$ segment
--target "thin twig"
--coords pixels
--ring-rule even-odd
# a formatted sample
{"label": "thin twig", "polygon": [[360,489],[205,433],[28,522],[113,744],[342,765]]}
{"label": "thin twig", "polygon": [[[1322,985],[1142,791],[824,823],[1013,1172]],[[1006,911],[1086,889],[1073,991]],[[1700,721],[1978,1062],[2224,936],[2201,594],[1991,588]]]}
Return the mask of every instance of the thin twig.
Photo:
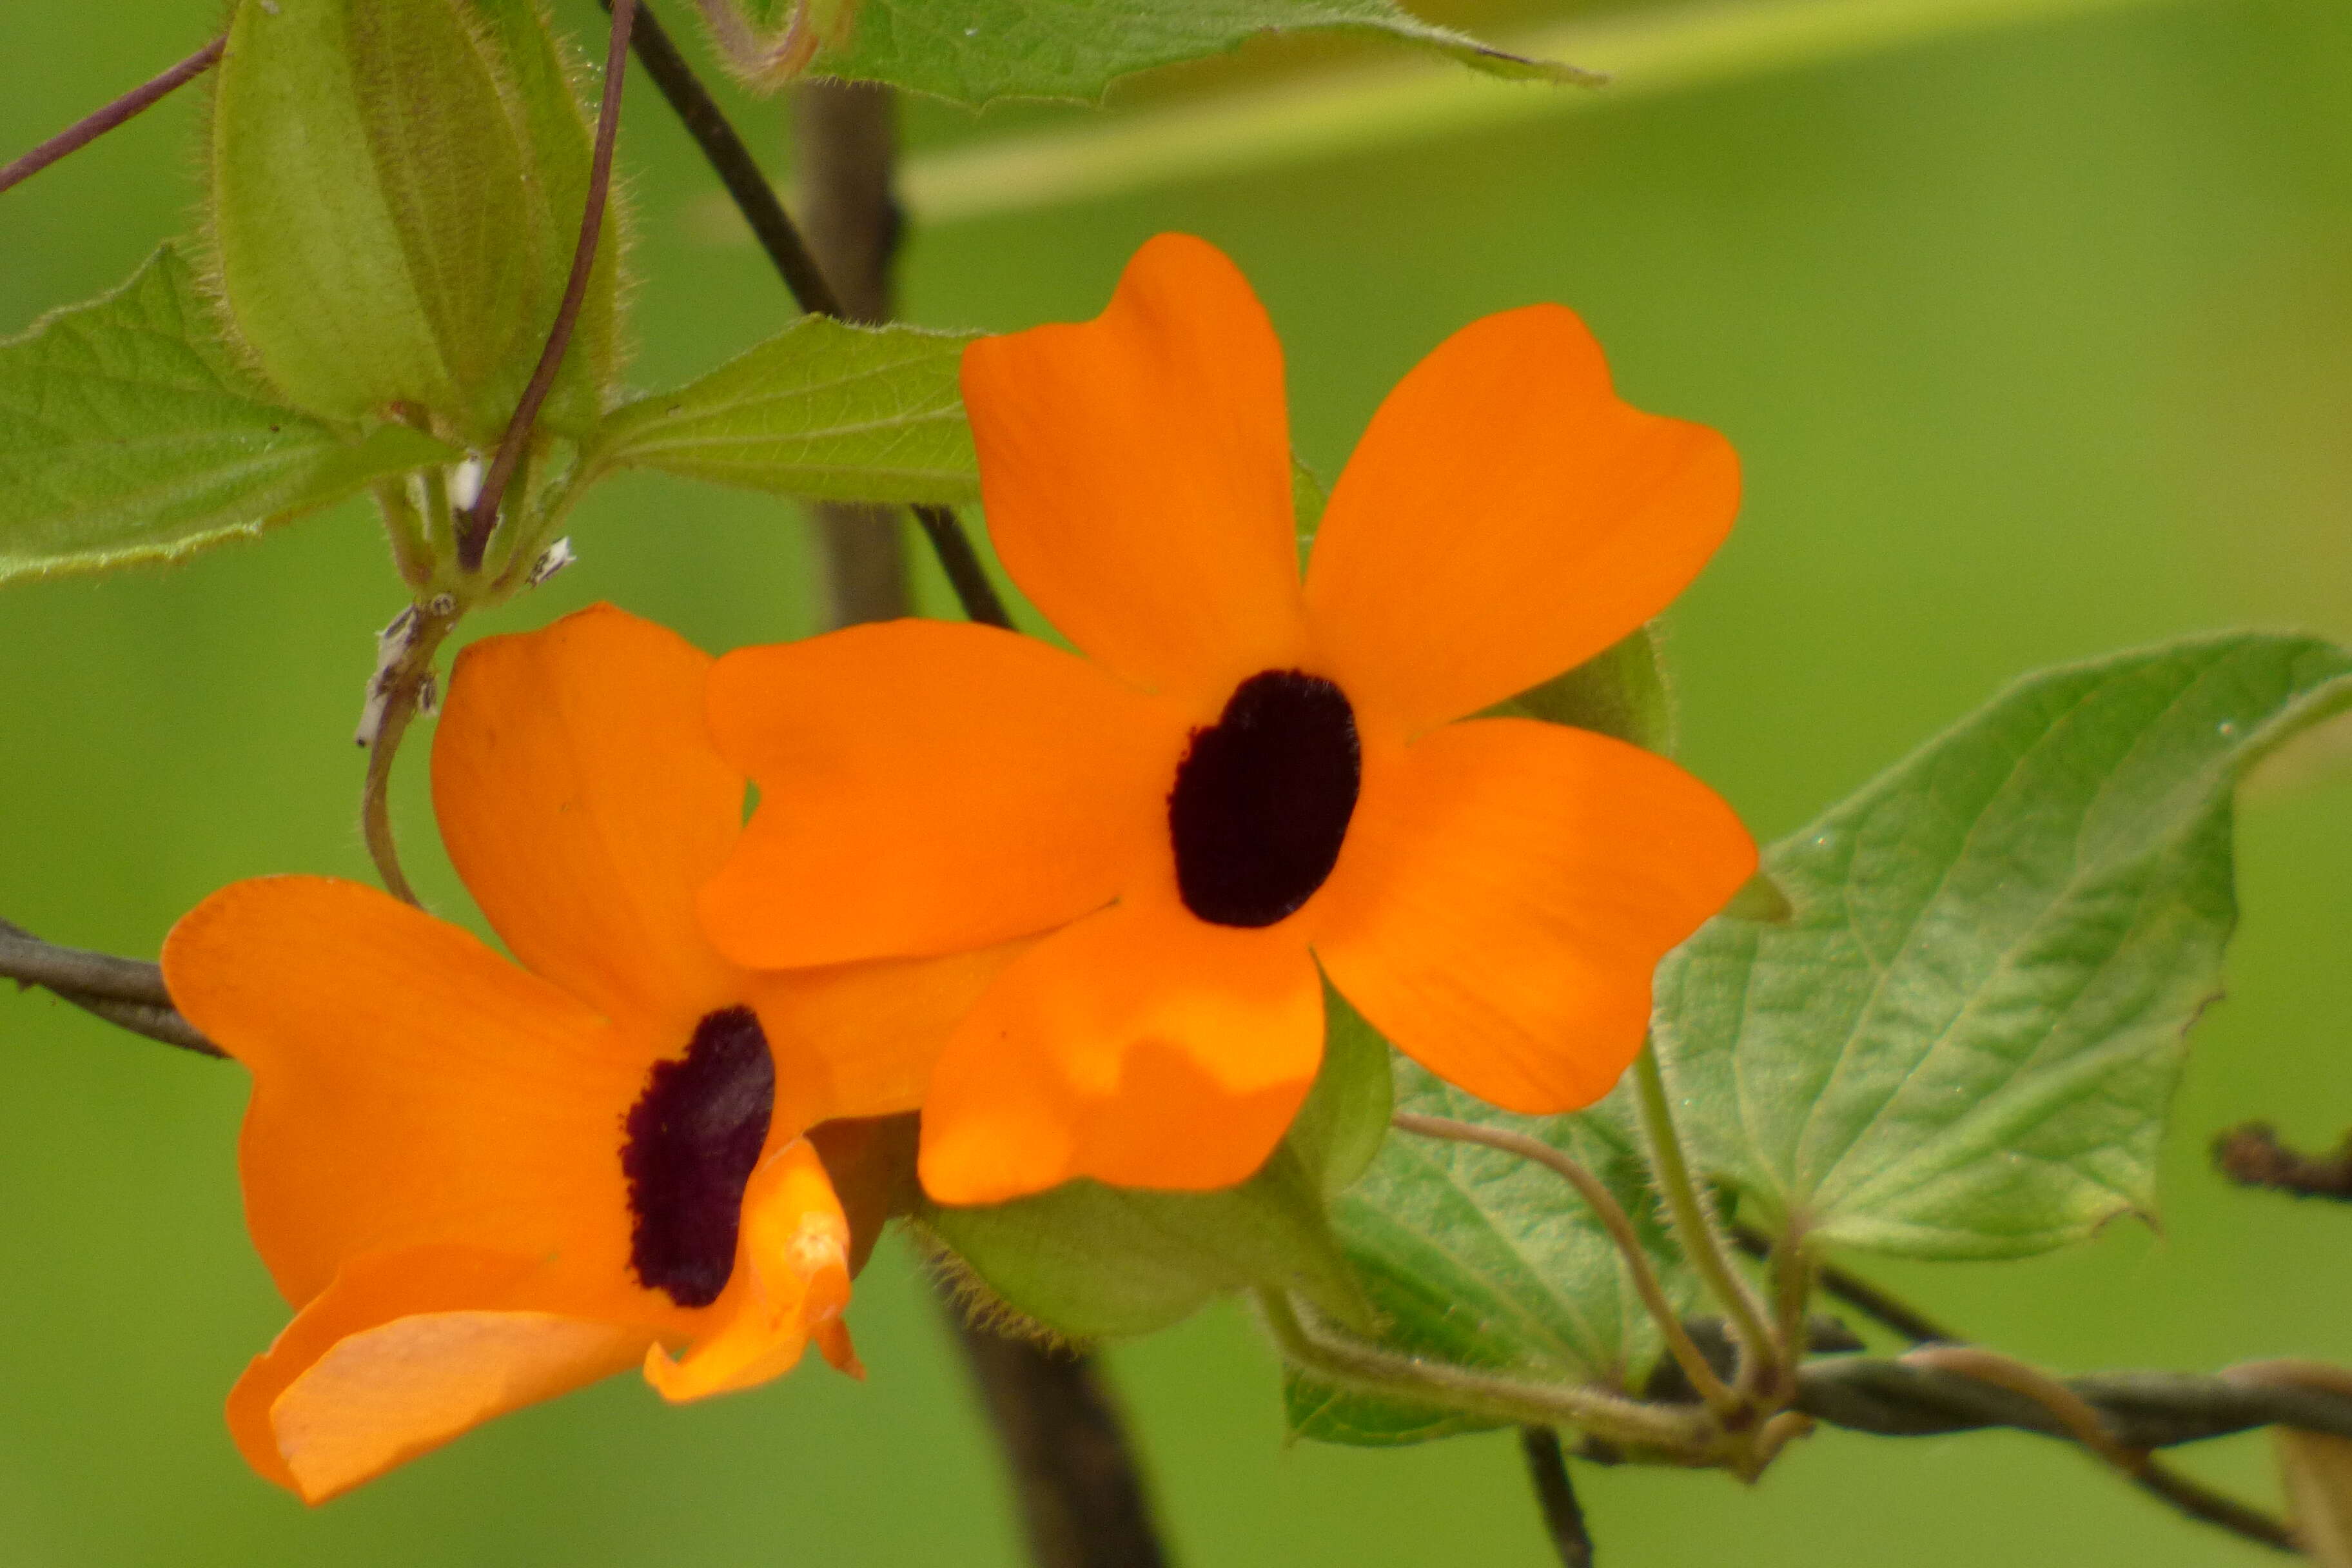
{"label": "thin twig", "polygon": [[172,1005],[157,964],[47,942],[11,922],[0,919],[0,976],[56,991],[152,1005]]}
{"label": "thin twig", "polygon": [[2320,1197],[2338,1201],[2352,1201],[2352,1134],[2347,1134],[2334,1151],[2321,1155],[2305,1155],[2283,1144],[2274,1127],[2263,1122],[2249,1122],[2218,1135],[2212,1148],[2213,1162],[2223,1175],[2238,1184],[2280,1191],[2299,1197]]}
{"label": "thin twig", "polygon": [[215,38],[190,57],[0,168],[0,192],[4,192],[131,120],[215,64],[222,58],[226,43],[226,35]]}
{"label": "thin twig", "polygon": [[631,30],[638,0],[614,0],[604,83],[581,226],[566,286],[542,353],[459,533],[459,564],[469,573],[479,569],[505,494],[530,437],[540,408],[552,388],[580,316],[596,259],[607,201]]}
{"label": "thin twig", "polygon": [[0,919],[0,978],[13,979],[24,986],[38,986],[81,1009],[128,1031],[198,1054],[219,1058],[226,1054],[174,1009],[157,964],[48,943],[8,921]]}
{"label": "thin twig", "polygon": [[[1916,1344],[1965,1342],[1965,1337],[1950,1331],[1918,1310],[1861,1278],[1837,1267],[1826,1264],[1816,1267],[1815,1281],[1820,1290]],[[1731,1238],[1741,1250],[1760,1260],[1770,1258],[1774,1249],[1771,1238],[1751,1226],[1737,1224],[1729,1227]]]}
{"label": "thin twig", "polygon": [[[703,153],[801,310],[841,320],[887,315],[883,308],[857,310],[847,308],[752,153],[649,8],[641,2],[635,45],[637,58]],[[917,505],[911,509],[970,620],[1009,628],[1010,616],[954,510],[944,506]],[[895,208],[873,264],[885,271],[897,237]],[[875,519],[845,520],[846,525],[871,531]],[[887,283],[877,275],[877,291],[887,298]],[[609,11],[614,0],[600,0]]]}
{"label": "thin twig", "polygon": [[2298,1549],[2293,1531],[2284,1522],[2158,1464],[2147,1449],[2121,1442],[2100,1414],[2077,1391],[2053,1376],[2016,1359],[1978,1347],[1939,1345],[1916,1348],[1903,1358],[1906,1362],[1988,1384],[2036,1401],[2062,1424],[2074,1441],[2140,1488],[2184,1514],[2278,1550],[2293,1552]]}
{"label": "thin twig", "polygon": [[1549,1537],[1564,1568],[1591,1568],[1595,1561],[1594,1545],[1573,1486],[1558,1433],[1550,1426],[1527,1426],[1520,1428],[1521,1447]]}
{"label": "thin twig", "polygon": [[1658,1326],[1674,1358],[1702,1399],[1720,1414],[1736,1409],[1740,1402],[1696,1346],[1664,1289],[1628,1215],[1607,1187],[1568,1154],[1529,1135],[1445,1118],[1400,1111],[1391,1120],[1399,1130],[1424,1137],[1480,1145],[1541,1164],[1570,1184],[1585,1202],[1615,1245],[1640,1297]]}
{"label": "thin twig", "polygon": [[[845,314],[833,289],[754,157],[649,7],[640,0],[632,45],[637,60],[695,142],[803,312],[840,318]],[[601,0],[609,12],[613,0]]]}
{"label": "thin twig", "polygon": [[968,618],[977,623],[1011,630],[1011,616],[954,510],[939,505],[916,505],[912,509]]}

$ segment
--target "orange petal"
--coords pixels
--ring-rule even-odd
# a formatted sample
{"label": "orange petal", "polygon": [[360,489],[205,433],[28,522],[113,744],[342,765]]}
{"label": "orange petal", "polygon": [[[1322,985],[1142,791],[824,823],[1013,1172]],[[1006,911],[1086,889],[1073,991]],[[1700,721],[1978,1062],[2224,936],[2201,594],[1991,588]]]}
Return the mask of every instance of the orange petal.
{"label": "orange petal", "polygon": [[459,655],[433,752],[434,800],[449,856],[493,927],[522,964],[616,1018],[656,1022],[668,1034],[732,999],[740,982],[702,937],[695,918],[695,893],[721,863],[740,830],[745,783],[713,750],[705,731],[703,690],[710,658],[667,629],[605,605],[572,614],[540,632],[483,639]]}
{"label": "orange petal", "polygon": [[462,1248],[426,1247],[355,1259],[251,1364],[228,1396],[226,1417],[240,1449],[258,1472],[315,1504],[431,1449],[490,1418],[600,1379],[637,1359],[649,1331],[529,1309],[530,1261]]}
{"label": "orange petal", "polygon": [[907,621],[851,628],[794,644],[740,650],[719,660],[709,682],[712,731],[722,752],[756,779],[761,806],[736,851],[702,895],[705,926],[722,952],[750,968],[785,968],[962,951],[1041,931],[1103,905],[1118,893],[1130,868],[1164,850],[1165,798],[1187,734],[1184,717],[1120,687],[1084,661],[1034,639],[972,625]]}
{"label": "orange petal", "polygon": [[1129,1187],[1210,1190],[1243,1181],[1265,1160],[1288,1126],[1319,1065],[1323,1027],[1320,980],[1295,930],[1243,931],[1213,926],[1157,902],[1107,910],[1044,940],[1012,964],[949,1044],[924,1108],[919,1170],[924,1187],[939,1202],[964,1205],[1004,1201],[1083,1175]]}
{"label": "orange petal", "polygon": [[1397,1047],[1441,1077],[1510,1110],[1547,1114],[1581,1108],[1606,1093],[1640,1047],[1650,1012],[1652,973],[1658,960],[1717,910],[1755,869],[1755,846],[1728,806],[1703,784],[1664,758],[1592,733],[1526,721],[1479,721],[1444,727],[1413,744],[1385,770],[1370,772],[1339,864],[1318,900],[1317,953],[1334,985]]}
{"label": "orange petal", "polygon": [[935,958],[877,961],[817,969],[772,971],[749,976],[750,993],[777,1064],[775,1119],[780,1125],[803,1127],[835,1119],[886,1116],[919,1108],[935,1064],[948,1039],[994,979],[1025,944],[1015,942]]}
{"label": "orange petal", "polygon": [[1282,353],[1264,310],[1233,262],[1202,240],[1173,233],[1150,239],[1130,261],[1106,311],[1089,323],[1052,325],[975,342],[965,351],[961,383],[977,444],[989,531],[1006,570],[1052,624],[1104,667],[1142,689],[1215,701],[1248,673],[1298,662],[1300,611]]}
{"label": "orange petal", "polygon": [[1493,704],[1583,662],[1652,617],[1688,584],[1728,532],[1739,497],[1737,456],[1720,435],[1706,427],[1643,414],[1616,399],[1599,347],[1571,311],[1544,304],[1486,318],[1456,332],[1405,377],[1382,403],[1334,489],[1309,564],[1306,597],[1315,638],[1351,695],[1410,735]]}
{"label": "orange petal", "polygon": [[[709,1325],[682,1358],[674,1361],[657,1343],[645,1352],[644,1374],[666,1399],[680,1402],[752,1386],[787,1372],[799,1362],[814,1331],[837,1321],[850,1296],[849,1226],[815,1149],[803,1138],[771,1153],[753,1173],[745,1193],[736,1263],[726,1289],[709,1311]],[[844,1354],[856,1365],[845,1334],[829,1334],[826,1354]]]}
{"label": "orange petal", "polygon": [[324,1290],[348,1257],[437,1241],[549,1261],[593,1316],[667,1318],[667,1300],[628,1284],[629,1207],[619,1156],[620,1126],[655,1057],[685,1043],[638,1041],[613,1029],[561,990],[508,963],[470,935],[364,886],[320,879],[287,876],[237,883],[211,897],[173,928],[163,954],[165,978],[181,1010],[254,1073],[255,1089],[240,1143],[247,1219],[257,1247],[289,1301],[304,1302]]}

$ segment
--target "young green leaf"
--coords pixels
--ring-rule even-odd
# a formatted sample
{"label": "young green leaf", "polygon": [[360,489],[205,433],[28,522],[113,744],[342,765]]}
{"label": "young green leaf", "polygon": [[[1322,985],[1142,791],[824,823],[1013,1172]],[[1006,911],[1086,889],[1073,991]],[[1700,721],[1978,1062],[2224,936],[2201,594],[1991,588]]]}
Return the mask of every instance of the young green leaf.
{"label": "young green leaf", "polygon": [[1439,51],[1492,75],[1556,81],[1591,81],[1591,73],[1495,49],[1460,33],[1417,20],[1392,0],[862,0],[849,24],[846,40],[818,50],[813,68],[817,74],[885,82],[979,107],[1003,97],[1096,100],[1113,79],[1149,68],[1228,51],[1255,34],[1320,30],[1382,38]]}
{"label": "young green leaf", "polygon": [[591,463],[599,467],[641,467],[748,489],[821,500],[955,504],[978,499],[977,460],[961,402],[959,370],[962,347],[975,336],[898,325],[861,327],[811,315],[685,387],[636,400],[614,412],[599,437]]}
{"label": "young green leaf", "polygon": [[[1660,1352],[1661,1340],[1615,1247],[1581,1197],[1555,1173],[1508,1153],[1480,1146],[1399,1133],[1387,1140],[1366,1174],[1333,1205],[1342,1244],[1381,1321],[1381,1343],[1409,1354],[1552,1381],[1637,1389]],[[1397,1109],[1528,1132],[1567,1152],[1607,1185],[1625,1208],[1671,1297],[1685,1307],[1696,1298],[1693,1285],[1655,1212],[1629,1098],[1622,1090],[1591,1110],[1566,1117],[1529,1118],[1501,1112],[1401,1058],[1396,1063]],[[1335,1389],[1293,1369],[1286,1373],[1286,1406],[1293,1433],[1321,1441],[1382,1447],[1483,1429],[1493,1423],[1456,1412]]]}
{"label": "young green leaf", "polygon": [[167,246],[122,288],[100,300],[57,312],[0,348],[0,581],[169,560],[331,503],[380,479],[457,458],[453,448],[404,426],[385,426],[358,436],[265,400],[212,337],[208,314],[185,260]]}
{"label": "young green leaf", "polygon": [[1219,1295],[1262,1287],[1297,1293],[1340,1321],[1369,1327],[1363,1298],[1330,1227],[1328,1196],[1355,1180],[1386,1132],[1390,1106],[1388,1047],[1326,988],[1330,1009],[1325,1062],[1292,1130],[1265,1167],[1236,1188],[1197,1194],[1136,1191],[1082,1179],[1012,1203],[967,1208],[925,1206],[917,1216],[961,1257],[990,1291],[1014,1309],[1074,1339],[1121,1337],[1150,1332],[1180,1321]]}
{"label": "young green leaf", "polygon": [[2237,634],[2126,654],[2031,677],[1766,856],[1766,866],[1795,907],[1786,924],[1719,915],[1658,972],[1657,1043],[1697,1161],[1743,1189],[1758,1219],[1853,1247],[1927,1258],[2016,1258],[2084,1237],[2114,1215],[2150,1210],[2154,1158],[2192,1021],[2219,991],[2221,952],[2234,922],[2232,789],[2249,763],[2321,718],[2352,705],[2352,654],[2311,639]]}

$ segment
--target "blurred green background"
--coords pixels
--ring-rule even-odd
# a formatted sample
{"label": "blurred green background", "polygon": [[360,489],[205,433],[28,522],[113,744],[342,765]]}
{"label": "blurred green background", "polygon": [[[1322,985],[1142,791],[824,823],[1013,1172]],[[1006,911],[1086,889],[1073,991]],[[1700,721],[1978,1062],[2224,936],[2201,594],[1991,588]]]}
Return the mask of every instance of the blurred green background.
{"label": "blurred green background", "polygon": [[[2030,667],[2200,628],[2261,623],[2352,635],[2352,14],[2339,0],[2192,0],[2000,31],[1394,152],[917,234],[906,257],[906,310],[922,321],[1004,329],[1092,314],[1140,238],[1181,227],[1226,246],[1257,282],[1287,343],[1298,445],[1328,476],[1392,380],[1452,329],[1484,312],[1549,298],[1586,313],[1633,401],[1727,430],[1747,462],[1745,520],[1672,623],[1690,763],[1777,836]],[[872,1381],[861,1389],[815,1365],[758,1393],[673,1411],[631,1377],[507,1419],[317,1512],[249,1476],[220,1426],[221,1395],[288,1315],[243,1240],[233,1164],[241,1073],[122,1036],[35,993],[0,1005],[0,1564],[1016,1563],[1020,1553],[996,1459],[911,1261],[886,1248],[852,1311]],[[0,591],[0,912],[56,940],[151,955],[173,916],[229,879],[291,868],[362,876],[352,727],[377,627],[400,600],[373,521],[356,505],[176,571]],[[2251,1115],[2319,1144],[2352,1120],[2352,781],[2308,764],[2251,792],[2242,829],[2244,918],[2226,1002],[2200,1027],[2166,1171],[2162,1233],[2125,1223],[2078,1252],[2018,1266],[1865,1266],[1986,1342],[2058,1366],[2210,1366],[2279,1353],[2352,1360],[2352,1213],[2227,1190],[2204,1165],[2209,1136]],[[1606,1563],[2223,1564],[2254,1551],[2178,1521],[2052,1444],[2002,1435],[1899,1442],[1820,1435],[1749,1492],[1717,1475],[1579,1471]],[[1236,1310],[1111,1353],[1181,1560],[1198,1565],[1549,1562],[1507,1436],[1377,1454],[1283,1445],[1271,1357]],[[810,630],[814,604],[799,516],[762,500],[633,478],[592,499],[573,529],[582,565],[471,632],[519,628],[606,596],[719,647]],[[0,199],[0,333],[121,281],[156,242],[193,225],[194,93]],[[637,233],[639,384],[680,380],[783,322],[789,307],[757,253],[698,219],[710,184],[657,101],[633,99],[622,142]],[[0,155],[31,143],[195,46],[218,18],[215,0],[0,8]],[[908,129],[919,145],[1063,118],[915,107]],[[402,781],[409,857],[443,910],[465,905],[433,848],[413,765]],[[2189,1457],[2199,1472],[2268,1496],[2264,1447],[2244,1438]],[[785,157],[780,113],[745,109],[769,155]],[[595,26],[587,0],[559,0],[566,23]]]}

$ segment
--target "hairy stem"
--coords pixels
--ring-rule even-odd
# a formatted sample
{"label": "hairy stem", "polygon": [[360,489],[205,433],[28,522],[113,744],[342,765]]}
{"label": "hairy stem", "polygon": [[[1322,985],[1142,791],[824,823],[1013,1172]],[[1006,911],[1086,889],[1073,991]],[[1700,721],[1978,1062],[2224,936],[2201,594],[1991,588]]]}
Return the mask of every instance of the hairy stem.
{"label": "hairy stem", "polygon": [[614,0],[604,85],[581,226],[564,292],[536,368],[522,395],[461,531],[458,542],[459,564],[469,573],[479,569],[507,490],[528,446],[538,414],[554,383],[573,334],[595,263],[607,202],[631,29],[636,13],[636,0]]}
{"label": "hairy stem", "polygon": [[1712,1415],[1694,1408],[1645,1404],[1597,1389],[1542,1383],[1400,1354],[1313,1324],[1282,1294],[1262,1289],[1256,1299],[1269,1332],[1286,1357],[1306,1371],[1339,1386],[1440,1405],[1515,1425],[1565,1426],[1611,1443],[1669,1454],[1688,1462],[1706,1463],[1721,1457]]}
{"label": "hairy stem", "polygon": [[390,812],[390,790],[394,763],[405,731],[433,689],[435,656],[463,613],[446,596],[404,612],[383,637],[379,666],[373,677],[359,739],[369,750],[360,812],[363,839],[379,878],[389,893],[412,905],[420,903],[400,863]]}
{"label": "hairy stem", "polygon": [[117,128],[217,63],[226,49],[226,35],[215,38],[190,57],[0,168],[0,194]]}
{"label": "hairy stem", "polygon": [[1639,1295],[1664,1337],[1665,1343],[1695,1391],[1719,1414],[1727,1414],[1738,1406],[1738,1397],[1723,1383],[1694,1341],[1666,1295],[1625,1211],[1606,1186],[1566,1153],[1531,1136],[1440,1117],[1402,1111],[1391,1119],[1397,1129],[1421,1136],[1485,1146],[1541,1164],[1570,1184],[1593,1213],[1616,1247]]}
{"label": "hairy stem", "polygon": [[1520,1444],[1549,1538],[1564,1568],[1593,1568],[1594,1546],[1581,1507],[1577,1498],[1558,1433],[1549,1426],[1527,1426],[1520,1428]]}
{"label": "hairy stem", "polygon": [[1684,1154],[1654,1046],[1646,1041],[1634,1063],[1636,1087],[1654,1172],[1667,1205],[1671,1225],[1690,1262],[1727,1315],[1743,1352],[1738,1384],[1743,1392],[1780,1381],[1778,1362],[1761,1309],[1748,1287],[1731,1266],[1710,1212],[1694,1183]]}
{"label": "hairy stem", "polygon": [[[1824,1293],[1916,1344],[1964,1342],[1966,1339],[1874,1284],[1833,1265],[1815,1264],[1814,1283]],[[1728,1228],[1733,1241],[1743,1252],[1760,1260],[1771,1258],[1775,1249],[1773,1239],[1748,1225],[1734,1225]]]}

